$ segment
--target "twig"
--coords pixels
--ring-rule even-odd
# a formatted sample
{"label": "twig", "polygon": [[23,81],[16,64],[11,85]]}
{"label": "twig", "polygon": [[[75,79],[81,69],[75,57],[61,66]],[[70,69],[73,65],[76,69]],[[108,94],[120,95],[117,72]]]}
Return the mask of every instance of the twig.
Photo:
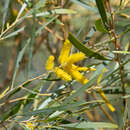
{"label": "twig", "polygon": [[[113,36],[114,40],[113,42],[115,46],[116,51],[120,51],[121,49],[120,43],[117,41],[117,37],[115,32],[114,21],[114,14],[112,10],[111,9],[110,1],[109,0],[105,1],[107,2],[108,7],[107,7],[109,12],[111,15],[110,27],[111,29],[111,35]],[[117,57],[117,61],[119,65],[120,71],[120,75],[122,86],[123,96],[127,95],[126,94],[125,83],[123,75],[123,71],[122,68],[123,68],[120,57],[120,54],[117,53],[116,55]],[[127,101],[125,98],[123,101],[124,105],[124,109],[127,103]],[[126,125],[125,128],[127,127],[127,124],[124,125]]]}
{"label": "twig", "polygon": [[[114,27],[114,15],[111,9],[110,2],[111,1],[107,0],[108,4],[108,8],[111,15],[111,19],[112,18],[110,22],[111,32],[112,35],[114,39],[113,42],[115,46],[116,51],[120,51],[121,49],[120,43],[117,41],[117,38]],[[120,67],[120,76],[122,84],[123,96],[127,95],[126,94],[125,86],[125,82],[123,77],[123,73],[122,66],[120,58],[120,54],[116,54],[118,63]],[[125,99],[124,101],[124,106],[125,104]]]}

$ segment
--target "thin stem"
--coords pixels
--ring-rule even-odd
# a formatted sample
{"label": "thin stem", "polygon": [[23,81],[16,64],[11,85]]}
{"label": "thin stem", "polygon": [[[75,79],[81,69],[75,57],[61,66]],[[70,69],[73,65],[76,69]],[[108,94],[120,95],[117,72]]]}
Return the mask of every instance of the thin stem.
{"label": "thin stem", "polygon": [[0,40],[3,40],[4,39],[3,35],[5,34],[11,29],[18,23],[20,19],[16,19],[7,29],[0,34]]}
{"label": "thin stem", "polygon": [[[120,44],[117,40],[117,38],[114,27],[114,15],[111,9],[110,2],[111,1],[107,0],[108,4],[108,8],[111,15],[110,28],[111,26],[111,33],[114,39],[113,42],[115,46],[116,51],[120,51],[121,49]],[[126,94],[125,87],[125,82],[123,76],[122,64],[121,63],[120,54],[116,54],[117,58],[117,61],[119,65],[120,69],[120,76],[122,84],[123,96],[127,95]],[[125,104],[125,101],[124,102]]]}
{"label": "thin stem", "polygon": [[[114,40],[113,41],[116,51],[120,51],[121,49],[120,43],[117,41],[117,37],[115,32],[114,21],[114,14],[111,9],[110,1],[108,0],[107,1],[107,3],[108,7],[107,7],[109,11],[109,12],[111,15],[110,27],[111,29],[111,35],[113,36]],[[126,95],[125,82],[123,75],[123,69],[122,71],[123,66],[121,62],[120,55],[118,52],[116,55],[118,64],[119,64],[120,75],[122,86],[123,96],[125,96]],[[127,101],[125,98],[123,101],[124,105],[124,109],[127,103]],[[125,127],[126,129],[127,124],[124,125],[126,125]]]}

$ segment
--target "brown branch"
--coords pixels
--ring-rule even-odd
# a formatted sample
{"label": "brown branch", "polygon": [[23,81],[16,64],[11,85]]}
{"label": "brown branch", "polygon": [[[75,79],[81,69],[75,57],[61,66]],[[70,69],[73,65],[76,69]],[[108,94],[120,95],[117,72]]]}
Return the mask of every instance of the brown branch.
{"label": "brown branch", "polygon": [[[111,19],[110,23],[111,33],[114,38],[113,44],[114,43],[116,51],[120,51],[121,49],[120,43],[117,41],[117,37],[115,32],[114,21],[114,15],[111,9],[110,2],[111,1],[107,0],[108,5],[107,3],[109,11],[111,15]],[[117,58],[117,61],[120,67],[120,76],[122,84],[123,96],[127,95],[126,94],[125,86],[125,82],[123,77],[123,73],[122,66],[120,58],[120,54],[116,54]],[[125,104],[125,98],[124,100],[124,106]]]}
{"label": "brown branch", "polygon": [[[111,35],[113,36],[114,40],[113,42],[115,46],[116,51],[120,51],[121,49],[120,43],[117,41],[117,36],[115,32],[114,21],[114,14],[111,8],[110,1],[110,0],[105,1],[107,2],[107,6],[108,10],[111,15],[110,27],[111,29]],[[120,57],[120,54],[117,53],[116,55],[118,64],[119,64],[120,71],[120,75],[122,86],[122,88],[123,94],[121,95],[125,96],[126,95],[125,82],[123,75],[123,69],[122,71],[123,68]],[[124,105],[124,109],[126,107],[127,101],[126,99],[123,100]],[[127,123],[124,125],[126,125],[125,128],[127,128]]]}

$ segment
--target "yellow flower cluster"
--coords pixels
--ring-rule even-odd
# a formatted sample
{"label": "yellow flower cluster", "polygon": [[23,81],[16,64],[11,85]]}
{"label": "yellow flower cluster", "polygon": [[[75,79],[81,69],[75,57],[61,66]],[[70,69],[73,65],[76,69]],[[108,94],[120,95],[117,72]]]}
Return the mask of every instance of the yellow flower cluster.
{"label": "yellow flower cluster", "polygon": [[58,59],[58,60],[60,64],[60,66],[54,68],[54,56],[50,56],[47,61],[46,64],[46,69],[52,71],[54,71],[57,75],[60,78],[66,81],[71,81],[72,79],[72,77],[82,84],[86,84],[88,81],[88,79],[81,74],[80,71],[93,71],[97,70],[95,68],[81,67],[80,67],[74,64],[76,63],[84,59],[85,59],[85,54],[80,52],[72,54],[70,54],[71,47],[72,45],[68,39],[64,42],[64,44],[61,50],[60,55]]}
{"label": "yellow flower cluster", "polygon": [[33,124],[29,121],[27,121],[26,124],[26,126],[32,130],[36,129],[35,128],[34,124]]}
{"label": "yellow flower cluster", "polygon": [[[107,106],[112,112],[116,110],[115,109],[111,104],[105,95],[101,88],[98,88],[98,91],[100,95],[105,102]],[[103,74],[106,70],[106,68],[104,68],[99,76],[97,80],[97,85],[100,86],[100,83],[103,76]]]}
{"label": "yellow flower cluster", "polygon": [[49,70],[53,70],[54,64],[54,56],[50,56],[47,61],[46,65],[46,69]]}

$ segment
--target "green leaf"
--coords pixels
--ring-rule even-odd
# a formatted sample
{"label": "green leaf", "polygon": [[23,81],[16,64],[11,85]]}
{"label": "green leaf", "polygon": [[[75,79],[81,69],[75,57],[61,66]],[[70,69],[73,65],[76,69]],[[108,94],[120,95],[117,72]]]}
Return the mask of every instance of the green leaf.
{"label": "green leaf", "polygon": [[28,4],[24,3],[23,4],[20,10],[21,11],[19,11],[16,19],[18,19],[20,17],[27,5]]}
{"label": "green leaf", "polygon": [[107,33],[109,32],[105,29],[101,19],[97,19],[95,22],[96,29],[101,32]]}
{"label": "green leaf", "polygon": [[73,2],[82,7],[86,8],[88,10],[92,11],[97,12],[97,9],[86,4],[81,2],[82,1],[76,0],[70,0]]}
{"label": "green leaf", "polygon": [[[16,87],[9,91],[9,94],[8,92],[6,96],[9,98],[13,95],[21,90],[21,87],[19,86],[17,87]],[[31,81],[27,81],[21,86],[26,87],[29,83],[30,85]]]}
{"label": "green leaf", "polygon": [[80,129],[83,128],[81,129],[92,128],[117,128],[119,127],[115,124],[102,122],[84,122],[86,121],[77,123],[66,124],[60,125],[60,127],[69,128],[76,128]]}
{"label": "green leaf", "polygon": [[28,116],[41,115],[41,114],[44,115],[48,115],[56,111],[63,111],[72,110],[77,107],[81,105],[82,104],[84,103],[82,102],[79,102],[70,104],[72,106],[70,107],[67,105],[63,105],[55,107],[47,108],[42,109],[30,112],[23,113],[22,116]]}
{"label": "green leaf", "polygon": [[[120,69],[120,67],[118,67],[118,68],[111,71],[105,74],[103,78],[102,77],[102,81],[109,78],[110,77]],[[126,61],[121,65],[125,65],[130,62],[130,59],[129,59]],[[105,85],[101,83],[101,86],[103,86]]]}
{"label": "green leaf", "polygon": [[108,59],[96,52],[95,52],[92,50],[83,45],[77,38],[70,33],[69,32],[69,37],[68,38],[73,45],[79,50],[85,54],[90,57],[93,57],[100,60],[111,60],[109,59]]}
{"label": "green leaf", "polygon": [[[57,9],[48,11],[44,12],[38,13],[37,12],[36,17],[38,17],[45,16],[43,17],[48,16],[54,14],[76,14],[76,11],[69,9]],[[29,16],[27,17],[34,17],[31,15]]]}
{"label": "green leaf", "polygon": [[36,3],[35,8],[36,9],[38,9],[45,6],[46,4],[46,0],[40,0]]}
{"label": "green leaf", "polygon": [[96,4],[100,14],[101,18],[106,29],[108,28],[108,22],[106,12],[104,5],[103,0],[96,0]]}
{"label": "green leaf", "polygon": [[[33,98],[35,98],[36,94],[29,94],[26,100],[24,99],[20,101],[11,108],[8,112],[4,114],[2,120],[6,120],[7,119],[11,116],[15,115],[19,110],[22,104],[24,105],[21,107],[24,107],[32,101],[33,101]],[[17,90],[18,90],[18,89],[17,88]]]}
{"label": "green leaf", "polygon": [[58,14],[76,14],[76,11],[75,11],[71,9],[56,9],[51,11],[53,12],[51,13]]}
{"label": "green leaf", "polygon": [[130,11],[130,7],[129,7],[127,8],[126,8],[117,12],[116,13],[116,14],[125,13],[129,13]]}
{"label": "green leaf", "polygon": [[32,29],[31,33],[30,36],[31,34],[30,39],[29,47],[28,54],[29,52],[28,57],[28,63],[27,74],[26,72],[27,77],[26,78],[30,77],[29,76],[29,72],[31,71],[32,59],[33,53],[32,55],[34,48],[35,43],[35,39],[36,25],[37,25],[36,20],[36,10],[33,10],[32,14],[33,16],[32,21],[33,19]]}
{"label": "green leaf", "polygon": [[15,115],[19,110],[23,102],[21,101],[19,102],[12,107],[9,111],[2,116],[0,117],[2,117],[2,121],[6,120],[7,119],[11,116]]}
{"label": "green leaf", "polygon": [[25,51],[29,44],[29,42],[28,42],[19,53],[17,59],[15,68],[13,77],[11,87],[12,89],[13,87],[15,80],[17,72],[19,68],[19,65],[23,57]]}
{"label": "green leaf", "polygon": [[117,53],[120,54],[118,53],[123,54],[130,54],[130,52],[126,51],[113,51],[113,53]]}
{"label": "green leaf", "polygon": [[5,3],[4,8],[3,14],[2,27],[2,32],[4,29],[5,24],[8,11],[9,7],[10,0],[5,0],[4,3]]}
{"label": "green leaf", "polygon": [[55,107],[50,107],[49,105],[49,108],[44,108],[42,109],[29,112],[25,112],[19,116],[29,116],[42,115],[46,115],[44,116],[52,114],[54,112],[60,111],[58,112],[65,111],[70,111],[80,107],[84,107],[85,105],[85,108],[87,104],[87,109],[89,109],[89,107],[93,107],[91,106],[95,104],[96,105],[100,103],[104,103],[105,102],[101,100],[99,101],[95,100],[95,101],[86,102],[84,101],[80,101],[75,103],[65,104],[59,106],[59,105]]}
{"label": "green leaf", "polygon": [[33,99],[35,98],[37,94],[29,94],[27,98],[24,102],[24,107],[28,104],[30,103],[28,102],[35,101]]}
{"label": "green leaf", "polygon": [[5,39],[18,35],[19,32],[24,31],[24,27],[21,28],[11,33],[6,36],[3,37],[2,40]]}
{"label": "green leaf", "polygon": [[126,96],[121,97],[125,99],[126,98],[130,98],[130,95],[126,95]]}

